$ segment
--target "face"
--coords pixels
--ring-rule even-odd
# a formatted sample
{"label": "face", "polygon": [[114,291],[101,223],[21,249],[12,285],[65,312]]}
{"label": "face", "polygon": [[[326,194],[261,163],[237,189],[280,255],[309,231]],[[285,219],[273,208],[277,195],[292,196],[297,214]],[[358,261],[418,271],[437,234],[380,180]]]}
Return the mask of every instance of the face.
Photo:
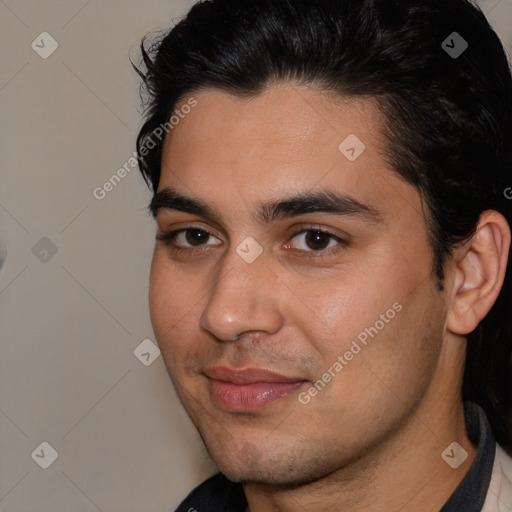
{"label": "face", "polygon": [[353,463],[401,429],[422,401],[433,379],[443,340],[445,305],[436,288],[423,208],[417,190],[396,176],[382,156],[378,109],[368,100],[345,99],[299,85],[281,84],[247,100],[208,88],[191,95],[198,104],[167,136],[164,145],[161,180],[153,206],[159,228],[150,280],[150,310],[154,330],[170,375],[180,399],[221,471],[233,480],[276,484],[305,483]]}

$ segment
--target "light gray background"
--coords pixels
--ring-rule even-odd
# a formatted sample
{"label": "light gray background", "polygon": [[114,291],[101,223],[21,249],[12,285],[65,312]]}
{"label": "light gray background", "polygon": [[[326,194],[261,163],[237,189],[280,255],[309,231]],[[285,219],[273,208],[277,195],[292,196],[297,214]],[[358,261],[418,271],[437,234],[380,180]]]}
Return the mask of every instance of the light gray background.
{"label": "light gray background", "polygon": [[[172,511],[191,488],[215,471],[175,396],[160,356],[146,367],[133,353],[144,339],[155,341],[147,310],[148,278],[155,228],[145,208],[151,197],[136,167],[102,200],[94,199],[93,190],[103,185],[132,155],[141,121],[138,93],[139,81],[127,57],[138,59],[138,42],[147,31],[166,29],[186,13],[193,0],[102,1],[96,0],[0,0],[0,104],[1,128],[0,239],[8,254],[0,275],[0,509],[4,512],[87,512]],[[512,0],[483,0],[479,2],[512,55]],[[40,33],[47,32],[58,42],[58,49],[44,60],[30,46]],[[48,448],[37,448],[47,441],[59,455],[47,470],[37,465],[52,456]],[[58,253],[44,253],[50,246],[42,238],[50,239]]]}

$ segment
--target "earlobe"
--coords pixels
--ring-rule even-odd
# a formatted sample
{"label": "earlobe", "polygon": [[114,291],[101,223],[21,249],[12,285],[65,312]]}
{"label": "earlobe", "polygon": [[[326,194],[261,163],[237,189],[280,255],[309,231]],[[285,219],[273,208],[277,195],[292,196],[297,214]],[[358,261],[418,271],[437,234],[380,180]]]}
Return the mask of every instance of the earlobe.
{"label": "earlobe", "polygon": [[485,317],[496,300],[503,284],[510,246],[510,229],[506,220],[499,212],[489,210],[482,213],[475,233],[460,249],[455,252],[456,264],[454,271],[453,294],[447,318],[447,328],[450,332],[461,335],[465,335],[473,331],[481,320]]}

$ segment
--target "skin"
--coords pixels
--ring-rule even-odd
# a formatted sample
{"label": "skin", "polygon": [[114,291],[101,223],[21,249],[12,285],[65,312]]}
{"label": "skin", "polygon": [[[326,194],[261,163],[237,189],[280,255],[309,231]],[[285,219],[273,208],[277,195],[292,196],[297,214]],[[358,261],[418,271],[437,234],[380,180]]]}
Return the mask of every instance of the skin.
{"label": "skin", "polygon": [[[445,291],[439,292],[432,270],[432,255],[427,236],[426,215],[417,190],[398,177],[383,158],[379,111],[370,99],[343,99],[309,87],[276,83],[249,100],[211,89],[195,91],[196,107],[165,138],[159,191],[171,187],[182,195],[202,200],[216,210],[219,217],[211,218],[166,208],[155,211],[159,234],[185,228],[205,230],[212,235],[199,242],[181,235],[173,241],[185,250],[176,253],[172,244],[156,241],[150,280],[150,311],[155,334],[179,398],[197,428],[214,462],[228,478],[244,483],[250,511],[333,511],[343,504],[344,512],[401,510],[438,511],[467,473],[477,451],[465,433],[461,392],[466,336],[493,305],[502,283],[511,234],[504,218],[496,212],[485,212],[474,239],[456,248],[446,267]],[[403,308],[306,406],[298,400],[298,391],[257,411],[244,414],[224,409],[212,399],[204,369],[220,365],[241,368],[262,368],[308,381],[300,391],[308,390],[350,347],[356,337],[396,303]],[[254,217],[259,205],[293,195],[322,189],[347,194],[379,213],[379,218],[316,212],[266,223]],[[350,162],[337,147],[350,134],[356,134],[367,148],[357,160]],[[454,471],[440,455],[455,440],[469,453],[466,461]],[[315,227],[348,241],[345,245],[327,237],[328,248],[318,251],[303,231]],[[235,250],[250,235],[264,250],[253,263],[246,263]]]}

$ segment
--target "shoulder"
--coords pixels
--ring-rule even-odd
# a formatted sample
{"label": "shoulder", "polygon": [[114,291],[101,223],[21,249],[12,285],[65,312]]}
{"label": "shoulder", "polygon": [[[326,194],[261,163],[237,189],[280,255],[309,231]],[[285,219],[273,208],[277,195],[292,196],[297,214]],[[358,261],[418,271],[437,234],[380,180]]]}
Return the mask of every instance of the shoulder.
{"label": "shoulder", "polygon": [[198,512],[202,510],[207,510],[213,512],[244,512],[247,505],[242,484],[232,482],[219,472],[203,482],[193,490],[189,494],[178,507],[175,512]]}
{"label": "shoulder", "polygon": [[487,497],[483,507],[482,512],[506,512],[511,510],[512,500],[512,457],[506,453],[500,445],[496,443],[496,453],[490,485]]}

